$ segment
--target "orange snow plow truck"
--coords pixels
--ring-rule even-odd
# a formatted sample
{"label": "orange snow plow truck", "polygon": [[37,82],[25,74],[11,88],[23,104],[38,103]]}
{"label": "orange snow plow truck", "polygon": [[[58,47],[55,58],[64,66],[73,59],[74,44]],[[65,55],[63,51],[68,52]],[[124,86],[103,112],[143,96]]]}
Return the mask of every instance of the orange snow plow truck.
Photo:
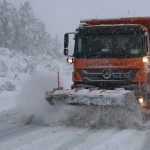
{"label": "orange snow plow truck", "polygon": [[[79,119],[89,124],[95,120],[98,125],[108,125],[113,126],[115,125],[128,127],[136,125],[143,122],[146,113],[149,107],[150,91],[150,43],[149,39],[150,29],[150,17],[133,17],[131,18],[105,19],[97,19],[81,20],[79,27],[77,28],[75,32],[66,33],[64,36],[64,55],[68,56],[67,62],[73,64],[74,69],[72,73],[73,84],[70,90],[66,90],[60,89],[52,91],[46,92],[46,98],[50,104],[59,105],[65,104],[66,105],[72,105],[72,107],[77,109],[76,114],[71,116],[78,122]],[[69,34],[74,34],[74,38],[75,42],[74,47],[74,52],[72,56],[69,56],[68,43],[69,45]]]}

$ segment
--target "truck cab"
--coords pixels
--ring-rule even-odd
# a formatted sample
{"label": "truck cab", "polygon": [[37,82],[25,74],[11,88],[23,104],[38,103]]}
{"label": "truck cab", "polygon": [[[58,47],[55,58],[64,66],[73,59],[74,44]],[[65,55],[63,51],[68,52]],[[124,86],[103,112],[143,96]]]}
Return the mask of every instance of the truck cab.
{"label": "truck cab", "polygon": [[[149,28],[147,28],[147,22],[144,24],[139,21],[143,18],[127,18],[125,19],[97,20],[93,20],[81,21],[82,24],[78,27],[74,33],[75,41],[74,52],[72,57],[67,61],[73,63],[74,69],[72,75],[73,83],[72,88],[85,88],[98,87],[101,89],[107,89],[122,88],[134,91],[136,95],[142,95],[142,97],[147,97],[150,92],[150,61],[149,54],[150,56],[149,37]],[[68,56],[68,39],[70,33],[66,33],[64,40],[64,54]]]}

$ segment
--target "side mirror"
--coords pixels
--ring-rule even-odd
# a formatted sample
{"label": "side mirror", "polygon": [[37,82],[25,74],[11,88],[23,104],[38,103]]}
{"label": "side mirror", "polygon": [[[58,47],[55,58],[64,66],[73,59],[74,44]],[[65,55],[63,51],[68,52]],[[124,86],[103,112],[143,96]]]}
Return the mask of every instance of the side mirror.
{"label": "side mirror", "polygon": [[67,56],[69,52],[68,49],[69,39],[69,35],[66,33],[64,36],[64,55]]}
{"label": "side mirror", "polygon": [[68,48],[69,40],[69,36],[67,32],[64,36],[64,49],[67,48]]}
{"label": "side mirror", "polygon": [[70,32],[65,34],[64,35],[64,55],[67,56],[69,55],[69,48],[68,50],[69,42],[69,34],[75,34],[75,32]]}
{"label": "side mirror", "polygon": [[64,48],[64,55],[67,56],[68,56],[68,52],[69,54],[68,48]]}

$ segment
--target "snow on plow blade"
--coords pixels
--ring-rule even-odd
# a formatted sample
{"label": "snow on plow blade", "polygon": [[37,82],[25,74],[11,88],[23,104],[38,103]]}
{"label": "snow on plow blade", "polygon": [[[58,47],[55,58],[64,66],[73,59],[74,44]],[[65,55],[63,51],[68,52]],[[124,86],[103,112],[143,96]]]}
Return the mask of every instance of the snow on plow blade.
{"label": "snow on plow blade", "polygon": [[46,95],[46,100],[52,105],[57,105],[61,107],[63,106],[61,105],[68,105],[66,106],[71,108],[66,112],[70,115],[68,115],[68,124],[80,126],[92,126],[96,127],[107,126],[115,126],[124,128],[128,127],[139,126],[143,123],[143,118],[142,109],[140,104],[137,100],[134,94],[130,91],[124,90],[125,89],[107,90],[96,90],[84,89],[76,90],[78,89],[75,89],[71,90],[56,90],[52,92],[47,92]]}

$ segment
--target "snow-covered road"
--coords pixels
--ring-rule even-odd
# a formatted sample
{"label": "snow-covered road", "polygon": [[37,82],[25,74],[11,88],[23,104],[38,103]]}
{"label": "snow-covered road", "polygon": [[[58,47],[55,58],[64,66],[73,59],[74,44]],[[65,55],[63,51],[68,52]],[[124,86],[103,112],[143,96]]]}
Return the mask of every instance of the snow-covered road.
{"label": "snow-covered road", "polygon": [[131,129],[117,129],[113,128],[105,129],[96,129],[82,128],[62,126],[54,126],[48,125],[50,126],[35,124],[37,123],[26,124],[23,116],[19,114],[16,110],[3,111],[5,112],[0,113],[0,150],[36,150],[75,150],[119,150],[148,150],[149,148],[150,130],[148,129],[143,130]]}

